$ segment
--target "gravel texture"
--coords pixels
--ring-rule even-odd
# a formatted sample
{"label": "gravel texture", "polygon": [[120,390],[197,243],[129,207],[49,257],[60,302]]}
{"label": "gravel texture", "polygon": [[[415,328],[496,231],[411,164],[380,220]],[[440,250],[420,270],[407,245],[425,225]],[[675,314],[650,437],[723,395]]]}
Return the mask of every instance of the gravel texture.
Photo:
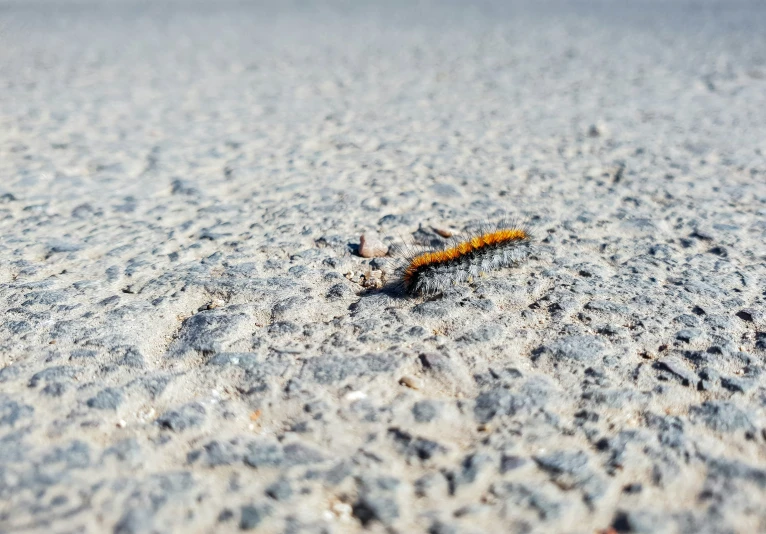
{"label": "gravel texture", "polygon": [[[766,32],[766,6],[762,2],[390,3],[113,2],[0,2],[0,532],[115,532],[414,533],[579,532],[699,533],[766,532]],[[539,243],[533,260],[426,299],[405,299],[379,289],[392,264],[360,256],[360,235],[377,236],[393,255],[404,241],[426,244],[508,213],[529,220]]]}

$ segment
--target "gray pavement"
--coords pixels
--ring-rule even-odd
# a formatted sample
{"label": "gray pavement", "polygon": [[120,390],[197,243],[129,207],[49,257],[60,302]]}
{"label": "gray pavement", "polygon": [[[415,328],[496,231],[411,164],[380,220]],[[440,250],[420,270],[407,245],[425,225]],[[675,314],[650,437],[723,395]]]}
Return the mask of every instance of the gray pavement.
{"label": "gray pavement", "polygon": [[[0,532],[112,532],[417,533],[766,532],[766,5],[762,2],[289,2],[0,2]],[[360,234],[376,231],[389,246],[440,241],[434,226],[463,230],[508,213],[529,220],[539,243],[535,259],[426,299],[403,299],[366,287],[392,267],[357,255]]]}

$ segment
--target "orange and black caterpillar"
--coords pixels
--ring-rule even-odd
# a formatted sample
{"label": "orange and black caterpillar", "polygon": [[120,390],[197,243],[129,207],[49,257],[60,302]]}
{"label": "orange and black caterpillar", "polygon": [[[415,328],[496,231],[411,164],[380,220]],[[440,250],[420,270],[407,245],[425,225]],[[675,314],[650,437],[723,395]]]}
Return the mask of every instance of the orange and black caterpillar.
{"label": "orange and black caterpillar", "polygon": [[460,238],[453,238],[437,249],[421,250],[408,254],[403,265],[398,271],[397,283],[409,296],[424,295],[431,295],[443,292],[450,286],[467,281],[488,272],[515,265],[527,259],[532,251],[532,238],[526,226],[506,221],[501,221],[493,225],[486,224],[473,234]]}

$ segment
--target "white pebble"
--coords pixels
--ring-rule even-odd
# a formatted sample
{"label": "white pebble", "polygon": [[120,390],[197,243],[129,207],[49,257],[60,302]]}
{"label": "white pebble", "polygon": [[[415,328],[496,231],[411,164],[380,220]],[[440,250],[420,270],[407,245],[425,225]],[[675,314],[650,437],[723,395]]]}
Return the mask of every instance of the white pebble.
{"label": "white pebble", "polygon": [[352,506],[346,503],[342,502],[336,502],[332,505],[331,512],[340,519],[345,520],[350,519],[353,512]]}
{"label": "white pebble", "polygon": [[388,252],[388,247],[374,234],[361,234],[360,241],[359,254],[363,257],[367,258],[380,257],[385,256]]}
{"label": "white pebble", "polygon": [[414,377],[405,375],[405,376],[401,377],[399,382],[404,385],[412,389],[418,390],[422,387],[420,380]]}
{"label": "white pebble", "polygon": [[367,397],[366,393],[365,393],[361,391],[352,391],[347,394],[346,394],[344,398],[348,401],[351,402],[363,399]]}
{"label": "white pebble", "polygon": [[432,228],[436,233],[442,237],[447,238],[451,237],[453,236],[455,232],[450,228],[446,226],[432,226]]}

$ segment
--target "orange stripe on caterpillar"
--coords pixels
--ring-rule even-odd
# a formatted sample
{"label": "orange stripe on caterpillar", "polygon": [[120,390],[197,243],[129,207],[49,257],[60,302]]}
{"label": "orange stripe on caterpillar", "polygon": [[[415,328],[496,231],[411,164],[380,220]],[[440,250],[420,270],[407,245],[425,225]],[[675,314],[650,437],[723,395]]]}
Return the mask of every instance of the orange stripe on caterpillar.
{"label": "orange stripe on caterpillar", "polygon": [[450,262],[473,253],[479,253],[486,249],[529,240],[530,236],[524,228],[501,228],[497,230],[476,236],[445,249],[422,253],[411,259],[402,273],[402,279],[406,286],[411,286],[415,277],[422,269]]}

